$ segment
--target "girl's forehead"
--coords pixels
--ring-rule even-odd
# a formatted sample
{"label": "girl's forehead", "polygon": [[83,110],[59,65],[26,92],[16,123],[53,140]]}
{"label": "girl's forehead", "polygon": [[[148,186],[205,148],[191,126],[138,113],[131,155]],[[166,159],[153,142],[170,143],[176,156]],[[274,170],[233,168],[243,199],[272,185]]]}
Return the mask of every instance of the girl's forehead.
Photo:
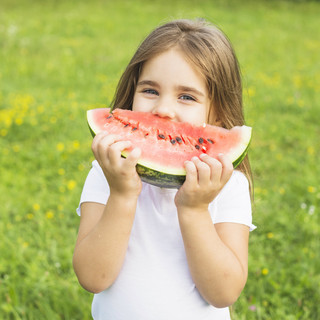
{"label": "girl's forehead", "polygon": [[174,46],[162,51],[155,54],[145,61],[143,63],[140,70],[140,77],[147,69],[149,72],[156,68],[163,69],[168,69],[178,70],[184,69],[185,71],[192,70],[194,74],[206,80],[206,77],[204,72],[199,65],[194,62],[197,58],[193,56],[193,60],[180,46]]}

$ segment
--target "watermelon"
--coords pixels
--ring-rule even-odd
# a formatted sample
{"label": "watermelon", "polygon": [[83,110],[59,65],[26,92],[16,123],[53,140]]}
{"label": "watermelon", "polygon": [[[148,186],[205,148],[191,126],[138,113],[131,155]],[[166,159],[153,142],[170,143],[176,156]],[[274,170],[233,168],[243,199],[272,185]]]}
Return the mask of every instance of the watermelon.
{"label": "watermelon", "polygon": [[132,142],[134,146],[129,150],[124,150],[121,156],[126,157],[129,151],[135,147],[139,147],[142,153],[137,165],[137,171],[142,180],[153,185],[166,188],[179,188],[185,180],[186,172],[184,168],[184,162],[195,156],[205,153],[212,157],[217,157],[220,152],[228,155],[232,161],[235,168],[242,161],[246,154],[251,138],[251,127],[245,126],[236,126],[229,130],[220,127],[209,125],[195,126],[188,123],[172,121],[150,113],[119,109],[99,108],[87,111],[87,121],[91,132],[93,136],[102,131],[106,131],[110,134],[114,134]]}

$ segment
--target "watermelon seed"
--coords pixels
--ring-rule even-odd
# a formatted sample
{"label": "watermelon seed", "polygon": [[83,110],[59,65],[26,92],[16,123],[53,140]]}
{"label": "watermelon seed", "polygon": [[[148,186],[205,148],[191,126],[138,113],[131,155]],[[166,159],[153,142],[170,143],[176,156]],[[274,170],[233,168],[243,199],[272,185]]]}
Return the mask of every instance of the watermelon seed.
{"label": "watermelon seed", "polygon": [[163,134],[159,134],[158,137],[161,139],[165,139],[165,136]]}
{"label": "watermelon seed", "polygon": [[138,129],[139,128],[135,127],[131,130],[134,131]]}
{"label": "watermelon seed", "polygon": [[177,136],[175,139],[176,139],[176,140],[179,144],[182,143],[182,139],[181,138]]}
{"label": "watermelon seed", "polygon": [[200,146],[199,145],[195,145],[195,147],[198,151],[200,148]]}
{"label": "watermelon seed", "polygon": [[212,144],[214,143],[211,139],[207,139],[208,142]]}
{"label": "watermelon seed", "polygon": [[125,126],[125,128],[129,126],[129,124],[125,124],[124,128]]}
{"label": "watermelon seed", "polygon": [[171,139],[170,142],[172,142],[170,143],[174,145],[176,142],[176,140],[175,139]]}
{"label": "watermelon seed", "polygon": [[200,137],[198,140],[201,145],[204,141],[204,139]]}
{"label": "watermelon seed", "polygon": [[106,118],[108,119],[112,118],[112,115],[110,115]]}

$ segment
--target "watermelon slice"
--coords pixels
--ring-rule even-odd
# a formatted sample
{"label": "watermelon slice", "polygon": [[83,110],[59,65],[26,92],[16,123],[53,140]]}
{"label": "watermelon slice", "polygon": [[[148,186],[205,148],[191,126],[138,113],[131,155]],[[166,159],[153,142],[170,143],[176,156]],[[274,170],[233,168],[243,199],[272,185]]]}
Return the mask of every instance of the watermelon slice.
{"label": "watermelon slice", "polygon": [[[245,126],[236,126],[229,130],[223,128],[210,125],[198,126],[194,126],[188,123],[171,121],[160,117],[150,113],[119,109],[115,109],[111,112],[110,108],[100,108],[87,111],[87,119],[90,130],[93,136],[102,131],[121,136],[125,140],[129,140],[133,143],[133,147],[138,147],[143,151],[137,165],[137,171],[143,181],[160,187],[171,188],[178,188],[184,182],[186,173],[184,167],[184,162],[202,153],[206,153],[210,156],[216,158],[220,152],[228,155],[232,161],[235,168],[242,161],[246,154],[251,138],[251,127]],[[122,151],[122,156],[125,157],[131,149]]]}

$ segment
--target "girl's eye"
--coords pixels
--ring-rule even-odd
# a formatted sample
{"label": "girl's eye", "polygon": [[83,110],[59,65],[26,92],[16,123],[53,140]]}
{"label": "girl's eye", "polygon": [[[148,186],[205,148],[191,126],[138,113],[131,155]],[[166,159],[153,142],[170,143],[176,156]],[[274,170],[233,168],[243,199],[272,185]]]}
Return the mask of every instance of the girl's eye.
{"label": "girl's eye", "polygon": [[147,89],[143,90],[143,93],[145,93],[153,95],[159,95],[157,91],[153,89]]}
{"label": "girl's eye", "polygon": [[196,101],[196,99],[190,95],[184,95],[180,96],[181,101],[182,100],[185,100]]}

